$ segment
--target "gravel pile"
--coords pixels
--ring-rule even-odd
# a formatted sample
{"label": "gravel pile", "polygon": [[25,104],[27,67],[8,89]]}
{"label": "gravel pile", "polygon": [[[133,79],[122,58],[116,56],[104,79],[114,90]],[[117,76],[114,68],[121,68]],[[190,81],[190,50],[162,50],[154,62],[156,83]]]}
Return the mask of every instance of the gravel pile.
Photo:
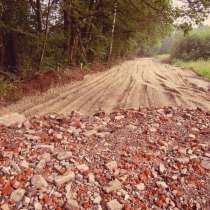
{"label": "gravel pile", "polygon": [[119,110],[109,115],[101,112],[89,117],[76,113],[66,116],[54,114],[38,117],[34,117],[21,124],[10,127],[0,126],[0,206],[2,210],[17,209],[28,210],[33,209],[38,210],[47,209],[58,210],[65,209],[69,210],[84,209],[100,210],[105,209],[110,210],[161,209],[179,210],[203,209],[210,210],[210,114],[199,110],[184,110],[177,108],[166,107],[161,109]]}

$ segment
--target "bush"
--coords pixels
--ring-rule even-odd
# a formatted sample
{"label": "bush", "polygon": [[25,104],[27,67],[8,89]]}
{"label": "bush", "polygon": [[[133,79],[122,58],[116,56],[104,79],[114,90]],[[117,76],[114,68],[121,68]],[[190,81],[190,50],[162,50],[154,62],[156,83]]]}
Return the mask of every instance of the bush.
{"label": "bush", "polygon": [[208,59],[210,58],[210,29],[208,28],[204,28],[206,29],[198,29],[191,32],[188,36],[180,38],[174,45],[172,49],[171,55],[172,59],[179,59],[187,61],[191,60]]}
{"label": "bush", "polygon": [[0,100],[7,99],[5,100],[11,101],[15,101],[19,99],[20,95],[20,94],[16,87],[13,83],[9,81],[4,79],[5,78],[0,77]]}

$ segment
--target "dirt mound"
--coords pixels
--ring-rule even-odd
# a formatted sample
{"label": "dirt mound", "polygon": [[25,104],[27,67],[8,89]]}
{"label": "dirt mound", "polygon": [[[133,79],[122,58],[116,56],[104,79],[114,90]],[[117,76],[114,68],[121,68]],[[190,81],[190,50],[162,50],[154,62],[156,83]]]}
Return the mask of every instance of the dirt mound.
{"label": "dirt mound", "polygon": [[103,111],[88,117],[77,113],[73,113],[67,117],[61,115],[53,114],[32,118],[23,124],[8,128],[0,125],[0,208],[6,209],[112,209],[178,209],[209,209],[209,196],[210,186],[209,182],[210,162],[209,143],[210,133],[210,113],[206,113],[200,110],[187,110],[167,107],[162,109],[120,110],[107,115]]}

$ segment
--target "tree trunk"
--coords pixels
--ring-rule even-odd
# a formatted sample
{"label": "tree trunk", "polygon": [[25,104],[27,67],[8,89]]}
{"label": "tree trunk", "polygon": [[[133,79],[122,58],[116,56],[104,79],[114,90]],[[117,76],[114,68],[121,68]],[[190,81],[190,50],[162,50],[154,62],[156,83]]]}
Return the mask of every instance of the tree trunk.
{"label": "tree trunk", "polygon": [[43,44],[41,54],[39,65],[39,70],[43,62],[44,57],[46,50],[48,38],[48,32],[49,20],[50,12],[52,4],[51,5],[51,0],[48,0],[47,15],[46,17],[45,30]]}
{"label": "tree trunk", "polygon": [[[3,31],[3,53],[2,57],[3,61],[2,61],[4,69],[5,69],[11,72],[16,72],[18,68],[17,55],[17,47],[16,49],[17,43],[17,36],[16,32],[11,30],[12,29],[7,29]],[[14,23],[15,22],[13,22],[16,16],[15,4],[17,3],[13,2],[15,1],[9,0],[3,4],[5,9],[3,14],[2,15],[2,22],[6,25],[13,27]]]}
{"label": "tree trunk", "polygon": [[40,0],[36,0],[36,9],[35,13],[36,11],[37,25],[37,31],[41,33],[42,31],[42,13]]}
{"label": "tree trunk", "polygon": [[110,61],[112,56],[113,46],[114,40],[114,36],[116,24],[117,11],[118,3],[119,2],[115,1],[114,6],[114,13],[113,20],[112,29],[111,38],[110,47],[108,59]]}
{"label": "tree trunk", "polygon": [[70,24],[69,9],[70,9],[69,6],[69,2],[68,0],[64,0],[64,8],[63,12],[64,16],[64,34],[65,38],[64,49],[64,54],[68,56],[66,57],[69,57],[70,41]]}
{"label": "tree trunk", "polygon": [[4,67],[11,72],[16,72],[18,68],[17,56],[16,45],[16,36],[15,32],[7,32],[4,34],[3,43],[4,43],[3,64]]}
{"label": "tree trunk", "polygon": [[64,11],[63,9],[64,15],[64,33],[65,37],[64,50],[64,54],[67,55],[68,64],[70,65],[73,63],[75,40],[75,29],[74,20],[73,20],[71,15],[72,15],[72,4],[71,0],[64,0]]}

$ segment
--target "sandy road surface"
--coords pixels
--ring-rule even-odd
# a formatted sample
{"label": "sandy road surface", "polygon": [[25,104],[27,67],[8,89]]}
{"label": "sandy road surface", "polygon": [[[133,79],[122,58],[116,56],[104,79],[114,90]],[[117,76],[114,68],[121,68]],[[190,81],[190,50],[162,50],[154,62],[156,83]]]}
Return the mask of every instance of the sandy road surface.
{"label": "sandy road surface", "polygon": [[192,108],[199,107],[206,110],[210,110],[210,95],[208,90],[210,86],[210,82],[203,80],[190,71],[184,71],[178,68],[166,64],[162,64],[155,60],[150,58],[144,58],[125,62],[105,72],[95,74],[86,76],[84,80],[79,82],[62,87],[50,89],[48,92],[40,96],[28,97],[15,104],[0,110],[0,114],[11,112],[17,112],[22,113],[28,116],[36,114],[45,114],[51,112],[67,114],[74,110],[84,113],[92,113],[100,109],[109,112],[116,108],[138,108],[139,106],[156,107],[168,106],[172,105],[181,106],[185,108]]}

